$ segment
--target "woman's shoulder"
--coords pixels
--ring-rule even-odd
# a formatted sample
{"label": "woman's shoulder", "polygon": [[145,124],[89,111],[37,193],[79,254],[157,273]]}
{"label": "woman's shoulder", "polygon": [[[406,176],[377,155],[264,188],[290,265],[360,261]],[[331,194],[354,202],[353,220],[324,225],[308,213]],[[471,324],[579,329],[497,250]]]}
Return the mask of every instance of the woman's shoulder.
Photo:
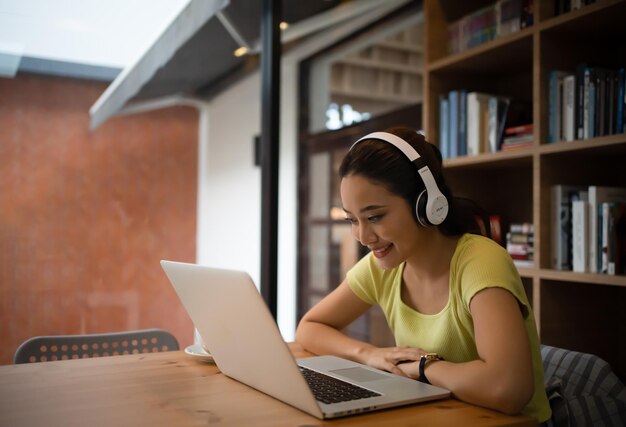
{"label": "woman's shoulder", "polygon": [[507,254],[506,249],[495,241],[487,237],[475,234],[465,233],[459,240],[457,247],[457,252],[480,253],[487,255],[503,254]]}

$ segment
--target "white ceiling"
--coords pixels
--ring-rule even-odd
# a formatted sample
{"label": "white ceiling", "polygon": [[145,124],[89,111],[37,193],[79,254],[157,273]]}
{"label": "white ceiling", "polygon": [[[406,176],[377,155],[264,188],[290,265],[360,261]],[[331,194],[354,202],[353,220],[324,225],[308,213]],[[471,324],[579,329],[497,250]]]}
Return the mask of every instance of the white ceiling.
{"label": "white ceiling", "polygon": [[0,0],[0,51],[31,57],[117,68],[122,68],[133,63],[153,42],[190,0]]}

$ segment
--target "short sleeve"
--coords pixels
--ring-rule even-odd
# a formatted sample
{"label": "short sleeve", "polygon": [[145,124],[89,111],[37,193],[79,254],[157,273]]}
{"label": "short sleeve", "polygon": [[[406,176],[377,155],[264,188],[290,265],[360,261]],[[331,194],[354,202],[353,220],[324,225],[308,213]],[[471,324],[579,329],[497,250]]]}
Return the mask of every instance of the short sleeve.
{"label": "short sleeve", "polygon": [[365,256],[353,267],[348,271],[346,277],[348,284],[353,292],[361,299],[368,304],[376,304],[377,302],[374,274],[372,270],[372,262],[374,262],[371,252]]}
{"label": "short sleeve", "polygon": [[462,298],[465,305],[469,311],[470,301],[478,292],[491,287],[500,287],[510,291],[518,301],[522,310],[525,319],[529,313],[529,303],[517,270],[510,256],[503,247],[488,239],[482,238],[474,241],[465,248],[460,258],[457,272],[460,276]]}

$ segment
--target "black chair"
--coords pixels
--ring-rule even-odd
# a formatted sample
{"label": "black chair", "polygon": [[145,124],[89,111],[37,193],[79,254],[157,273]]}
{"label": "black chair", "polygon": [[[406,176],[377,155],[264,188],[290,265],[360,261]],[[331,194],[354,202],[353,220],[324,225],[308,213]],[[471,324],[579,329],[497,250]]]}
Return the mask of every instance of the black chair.
{"label": "black chair", "polygon": [[544,381],[553,414],[551,419],[555,427],[567,426],[626,426],[626,389],[624,385],[614,373],[608,363],[596,355],[542,345],[541,350],[544,372]]}
{"label": "black chair", "polygon": [[169,332],[161,329],[144,329],[139,330],[99,334],[40,336],[30,338],[23,342],[17,349],[14,356],[14,364],[41,362],[85,358],[100,357],[179,350],[178,340]]}

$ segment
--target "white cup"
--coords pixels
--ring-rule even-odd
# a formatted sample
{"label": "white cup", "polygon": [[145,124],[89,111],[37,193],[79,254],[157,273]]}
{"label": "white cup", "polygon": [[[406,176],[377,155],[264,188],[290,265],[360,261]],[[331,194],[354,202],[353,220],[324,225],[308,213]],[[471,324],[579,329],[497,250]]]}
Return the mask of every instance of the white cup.
{"label": "white cup", "polygon": [[200,345],[203,349],[206,352],[210,354],[210,353],[201,336],[200,335],[199,331],[195,328],[194,329],[194,344],[196,345]]}

